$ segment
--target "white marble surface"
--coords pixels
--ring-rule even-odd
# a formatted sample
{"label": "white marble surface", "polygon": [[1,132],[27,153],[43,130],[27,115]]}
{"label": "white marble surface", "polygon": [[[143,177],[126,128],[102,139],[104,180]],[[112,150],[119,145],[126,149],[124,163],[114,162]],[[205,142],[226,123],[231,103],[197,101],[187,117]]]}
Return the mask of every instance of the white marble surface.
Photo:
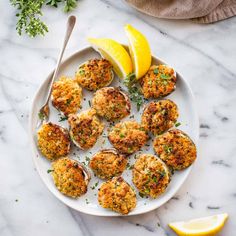
{"label": "white marble surface", "polygon": [[86,215],[70,209],[55,199],[43,184],[34,168],[32,161],[27,132],[28,126],[28,115],[32,99],[38,87],[54,67],[64,32],[64,27],[67,16],[62,12],[52,9],[47,9],[44,15],[51,31],[43,38],[31,39],[25,36],[21,37],[17,36],[15,29],[15,11],[6,0],[0,2],[1,15],[0,22],[0,150],[1,161],[0,200],[0,235],[4,236],[71,235],[109,235],[113,236],[124,235],[175,235],[167,226],[167,222],[210,215],[225,212],[229,213],[229,220],[220,235],[229,236],[236,235],[236,160],[235,156],[236,148],[236,63],[236,18],[210,25],[198,25],[189,21],[177,21],[159,20],[139,13],[132,9],[120,0],[81,0],[77,9],[74,13],[78,19],[76,29],[68,46],[67,55],[87,45],[86,36],[103,37],[111,37],[122,42],[127,42],[123,29],[124,23],[131,23],[145,33],[151,44],[152,52],[166,61],[177,69],[189,82],[196,97],[200,120],[200,137],[198,159],[188,179],[173,199],[159,209],[143,215],[132,217],[106,218]]}

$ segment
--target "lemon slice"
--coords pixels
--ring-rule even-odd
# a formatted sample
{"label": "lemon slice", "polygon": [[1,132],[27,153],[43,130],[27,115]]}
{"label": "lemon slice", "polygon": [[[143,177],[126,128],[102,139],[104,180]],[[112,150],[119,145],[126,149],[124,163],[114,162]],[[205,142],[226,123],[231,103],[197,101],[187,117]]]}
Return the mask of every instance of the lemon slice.
{"label": "lemon slice", "polygon": [[223,227],[228,217],[228,214],[224,213],[226,214],[220,214],[212,216],[201,218],[195,219],[188,221],[186,221],[170,223],[169,226],[171,228],[179,235],[198,236],[210,235],[214,235],[220,231]]}
{"label": "lemon slice", "polygon": [[128,24],[125,26],[125,30],[129,40],[130,45],[129,48],[134,68],[134,71],[137,79],[138,79],[145,75],[149,68],[150,68],[151,62],[151,52],[149,44],[145,36],[133,27]]}
{"label": "lemon slice", "polygon": [[128,53],[123,46],[114,40],[110,39],[102,38],[98,39],[92,38],[88,38],[88,40],[91,44],[95,50],[96,50],[113,65],[113,68],[119,78],[124,78],[131,73],[132,73],[132,62],[130,57]]}

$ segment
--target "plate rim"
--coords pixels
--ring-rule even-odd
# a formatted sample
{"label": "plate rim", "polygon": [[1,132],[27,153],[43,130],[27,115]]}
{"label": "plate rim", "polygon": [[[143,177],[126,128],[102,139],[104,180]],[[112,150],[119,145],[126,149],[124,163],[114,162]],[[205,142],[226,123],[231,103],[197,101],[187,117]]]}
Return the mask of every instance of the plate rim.
{"label": "plate rim", "polygon": [[[107,212],[107,214],[93,212],[89,211],[82,207],[79,209],[70,204],[64,200],[65,195],[60,196],[61,193],[58,194],[53,191],[43,176],[42,172],[38,165],[36,161],[37,154],[34,141],[33,124],[33,116],[36,116],[33,113],[33,109],[36,103],[37,103],[37,99],[39,95],[42,88],[48,80],[54,73],[55,69],[53,69],[39,86],[39,87],[35,93],[30,109],[29,120],[28,132],[30,147],[31,151],[33,155],[32,156],[33,162],[39,175],[41,180],[50,192],[65,205],[75,210],[89,215],[106,217],[110,217],[131,216],[143,214],[154,210],[160,207],[166,203],[179,191],[189,175],[198,158],[196,160],[194,164],[187,168],[187,173],[183,177],[180,182],[178,187],[173,191],[171,195],[166,198],[161,204],[155,205],[141,212],[137,212],[133,213],[132,211],[127,215],[123,215],[115,213],[112,211]],[[195,120],[197,128],[195,132],[196,134],[195,140],[195,144],[198,150],[199,132],[199,118],[196,104],[196,100],[191,88],[189,84],[180,73],[175,70],[177,76],[180,76],[188,90],[192,99],[192,103],[194,108],[193,110],[194,112],[193,116]],[[90,46],[86,46],[67,57],[62,61],[61,66],[62,66],[84,51],[92,49],[95,50]],[[160,58],[152,54],[152,58],[158,59],[161,63],[171,66]]]}

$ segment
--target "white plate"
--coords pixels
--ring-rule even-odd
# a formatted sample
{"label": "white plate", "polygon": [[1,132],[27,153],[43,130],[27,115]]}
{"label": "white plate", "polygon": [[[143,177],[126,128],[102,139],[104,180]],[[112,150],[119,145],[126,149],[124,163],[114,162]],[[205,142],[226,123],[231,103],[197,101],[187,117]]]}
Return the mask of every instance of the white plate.
{"label": "white plate", "polygon": [[[41,178],[51,192],[65,204],[74,209],[88,214],[102,216],[119,216],[119,214],[103,208],[98,205],[96,193],[99,187],[103,181],[93,176],[88,188],[88,192],[83,196],[78,199],[72,199],[61,194],[54,185],[51,175],[46,172],[50,167],[50,162],[43,157],[37,148],[36,135],[38,116],[38,112],[45,100],[48,89],[48,82],[52,75],[52,72],[39,89],[34,99],[32,106],[30,117],[30,139],[33,152],[33,159],[37,170]],[[196,143],[198,139],[199,131],[199,124],[193,95],[186,81],[177,72],[177,82],[176,89],[172,94],[166,97],[172,100],[178,105],[180,116],[178,120],[182,124],[178,128],[186,132],[193,140]],[[179,189],[189,174],[192,167],[190,167],[183,171],[176,171],[165,193],[158,198],[154,200],[142,198],[137,194],[138,201],[136,208],[128,215],[136,215],[150,211],[159,207],[169,200]],[[67,75],[73,77],[78,66],[78,65],[91,58],[99,57],[101,56],[90,47],[88,47],[76,53],[63,62],[60,69],[60,75]],[[82,151],[74,147],[70,154],[70,157],[82,162],[86,160],[86,156],[90,157],[97,151],[103,148],[111,147],[111,145],[105,136],[106,134],[106,130],[93,148],[87,151]],[[67,121],[59,122],[58,111],[51,106],[51,110],[50,121],[57,123],[67,128]],[[88,100],[92,98],[93,93],[83,89],[83,98],[85,99],[82,104],[83,110],[89,108]],[[142,109],[138,113],[135,104],[132,104],[132,108],[131,115],[134,115],[136,120],[140,123],[140,114],[142,113]],[[133,186],[131,179],[131,170],[126,170],[122,176]],[[145,153],[154,153],[150,140],[150,146],[145,146],[141,151]],[[125,88],[122,84],[122,82],[115,78],[110,86],[120,86]],[[153,64],[166,64],[153,56]],[[98,181],[99,181],[98,187],[92,191],[91,187]],[[134,163],[134,154],[129,159],[129,163]],[[129,116],[123,120],[130,119]],[[141,153],[140,151],[135,154]]]}

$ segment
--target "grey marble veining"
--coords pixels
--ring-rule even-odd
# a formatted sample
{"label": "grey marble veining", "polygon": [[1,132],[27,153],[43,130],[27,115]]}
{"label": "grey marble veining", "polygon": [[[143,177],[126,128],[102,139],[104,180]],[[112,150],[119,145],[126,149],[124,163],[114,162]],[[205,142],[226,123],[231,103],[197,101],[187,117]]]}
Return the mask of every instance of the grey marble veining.
{"label": "grey marble veining", "polygon": [[0,150],[1,157],[0,206],[0,236],[63,235],[109,235],[113,236],[128,235],[175,235],[167,226],[168,222],[227,212],[230,218],[220,235],[229,236],[236,235],[236,190],[235,186],[236,176],[236,108],[236,18],[209,25],[199,25],[189,21],[183,21],[163,20],[144,15],[127,6],[124,1],[100,0],[81,0],[77,9],[74,13],[78,19],[76,28],[65,55],[69,55],[87,45],[86,37],[110,37],[128,43],[122,27],[126,23],[132,24],[142,31],[148,37],[154,54],[166,61],[175,68],[188,80],[195,95],[200,122],[200,134],[198,158],[190,175],[178,193],[168,202],[158,209],[143,215],[128,217],[108,218],[91,216],[80,213],[68,208],[58,201],[46,188],[41,181],[33,165],[28,140],[28,115],[33,97],[38,87],[54,67],[64,33],[64,26],[67,16],[63,13],[53,9],[45,9],[45,19],[51,31],[43,38],[30,39],[26,36],[18,37],[15,30],[15,12],[8,1],[0,1],[1,16],[0,23]]}

